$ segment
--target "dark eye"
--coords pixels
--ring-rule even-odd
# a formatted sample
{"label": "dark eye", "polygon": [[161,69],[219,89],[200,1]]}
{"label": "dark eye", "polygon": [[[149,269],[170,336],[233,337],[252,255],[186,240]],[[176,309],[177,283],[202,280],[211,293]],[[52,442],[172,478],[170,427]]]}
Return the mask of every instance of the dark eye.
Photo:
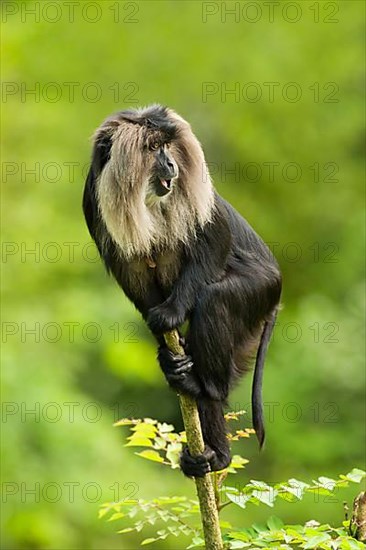
{"label": "dark eye", "polygon": [[160,145],[158,142],[154,142],[150,144],[149,149],[152,151],[157,151],[155,150],[159,149]]}

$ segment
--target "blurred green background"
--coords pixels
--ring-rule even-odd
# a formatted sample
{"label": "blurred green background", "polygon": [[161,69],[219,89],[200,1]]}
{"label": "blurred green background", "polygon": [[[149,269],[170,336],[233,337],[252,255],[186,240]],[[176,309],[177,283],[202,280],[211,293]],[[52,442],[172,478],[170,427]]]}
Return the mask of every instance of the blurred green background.
{"label": "blurred green background", "polygon": [[[276,482],[292,477],[307,480],[320,475],[333,476],[364,465],[363,260],[363,164],[364,2],[215,2],[150,0],[139,2],[3,2],[2,176],[3,186],[3,310],[2,314],[3,370],[3,508],[2,549],[94,549],[137,548],[139,539],[115,534],[117,524],[96,520],[100,503],[126,497],[147,498],[161,495],[194,494],[194,484],[175,471],[144,461],[123,447],[123,429],[112,428],[113,421],[125,416],[149,416],[181,426],[176,396],[168,390],[157,365],[153,341],[136,311],[105,273],[94,251],[81,212],[81,196],[91,148],[90,137],[105,116],[120,109],[157,102],[171,106],[189,120],[202,143],[218,191],[238,209],[273,248],[284,274],[283,306],[266,365],[264,392],[267,421],[267,448],[259,454],[254,437],[234,448],[251,461],[243,472],[230,482],[240,485],[253,478]],[[351,490],[338,498],[308,497],[300,504],[280,504],[274,512],[290,524],[312,520],[341,523],[344,495],[350,505],[355,491]],[[228,507],[222,516],[240,527],[265,519],[273,511],[252,506],[245,511]],[[248,409],[241,426],[250,426],[250,378],[245,379],[231,397],[231,409]],[[158,548],[184,548],[186,541],[173,540]]]}

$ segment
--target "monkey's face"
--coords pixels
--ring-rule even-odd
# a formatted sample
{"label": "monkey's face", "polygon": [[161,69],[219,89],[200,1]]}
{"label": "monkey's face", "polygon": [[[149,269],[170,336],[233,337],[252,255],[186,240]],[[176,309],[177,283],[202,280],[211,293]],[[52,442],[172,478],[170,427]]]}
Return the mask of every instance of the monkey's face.
{"label": "monkey's face", "polygon": [[173,156],[169,142],[163,142],[157,138],[153,138],[148,142],[147,146],[150,168],[150,175],[147,190],[147,202],[155,201],[169,194],[172,190],[179,174],[178,166]]}
{"label": "monkey's face", "polygon": [[188,123],[171,109],[156,104],[145,108],[124,110],[108,117],[95,133],[92,166],[88,176],[89,185],[95,188],[98,211],[108,234],[126,258],[149,256],[153,250],[175,249],[180,242],[188,240],[196,231],[198,226],[203,227],[212,217],[214,210],[214,191],[201,146]]}

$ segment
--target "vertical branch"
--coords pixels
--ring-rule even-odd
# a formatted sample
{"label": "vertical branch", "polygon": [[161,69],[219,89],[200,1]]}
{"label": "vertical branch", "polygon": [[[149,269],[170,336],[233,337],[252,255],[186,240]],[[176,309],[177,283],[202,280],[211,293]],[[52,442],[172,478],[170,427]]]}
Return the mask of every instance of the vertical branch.
{"label": "vertical branch", "polygon": [[[223,550],[223,545],[219,523],[219,519],[214,490],[210,474],[206,474],[203,478],[195,478],[196,487],[199,503],[206,550]],[[184,423],[189,451],[192,456],[200,454],[204,451],[204,444],[197,405],[194,399],[185,395],[179,395],[180,406]],[[177,331],[172,331],[164,335],[166,343],[170,350],[176,354],[184,355],[184,351],[180,345]]]}

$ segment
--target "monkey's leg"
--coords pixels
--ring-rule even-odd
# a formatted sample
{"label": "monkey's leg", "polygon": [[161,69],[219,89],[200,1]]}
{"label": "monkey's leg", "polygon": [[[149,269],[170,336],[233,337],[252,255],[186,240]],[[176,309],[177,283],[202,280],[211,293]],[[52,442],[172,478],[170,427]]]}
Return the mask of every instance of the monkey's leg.
{"label": "monkey's leg", "polygon": [[197,399],[205,447],[204,453],[194,457],[190,455],[187,446],[183,451],[181,458],[181,468],[186,476],[202,477],[210,471],[215,471],[223,469],[230,463],[230,451],[226,433],[226,425],[223,414],[223,406],[221,402],[203,398],[200,384],[195,374],[192,358],[188,355],[174,355],[166,346],[160,346],[159,351],[159,360],[161,367],[170,386],[180,393],[185,393]]}
{"label": "monkey's leg", "polygon": [[234,354],[234,345],[238,335],[243,329],[240,317],[240,296],[232,296],[227,293],[227,284],[220,282],[206,287],[201,294],[191,317],[189,331],[187,337],[187,344],[194,363],[194,370],[202,388],[202,395],[211,400],[225,402],[228,396],[230,386],[235,370],[233,358]]}
{"label": "monkey's leg", "polygon": [[223,407],[221,402],[208,400],[199,400],[198,406],[205,448],[204,452],[200,455],[192,457],[189,452],[188,447],[185,447],[181,456],[180,465],[183,472],[186,476],[203,477],[207,472],[221,470],[225,468],[229,465],[231,460],[229,444],[226,433],[226,424],[223,413]]}
{"label": "monkey's leg", "polygon": [[206,451],[200,457],[191,457],[185,448],[181,458],[181,468],[186,475],[201,476],[205,474],[208,466],[213,471],[221,470],[230,464],[230,451],[226,431],[226,425],[223,413],[223,406],[228,396],[230,386],[235,374],[235,368],[233,358],[235,342],[244,329],[240,317],[242,307],[240,302],[244,293],[238,280],[229,279],[206,287],[199,297],[191,318],[190,329],[187,337],[188,345],[194,364],[193,370],[201,388],[202,392],[198,399],[198,405]]}

